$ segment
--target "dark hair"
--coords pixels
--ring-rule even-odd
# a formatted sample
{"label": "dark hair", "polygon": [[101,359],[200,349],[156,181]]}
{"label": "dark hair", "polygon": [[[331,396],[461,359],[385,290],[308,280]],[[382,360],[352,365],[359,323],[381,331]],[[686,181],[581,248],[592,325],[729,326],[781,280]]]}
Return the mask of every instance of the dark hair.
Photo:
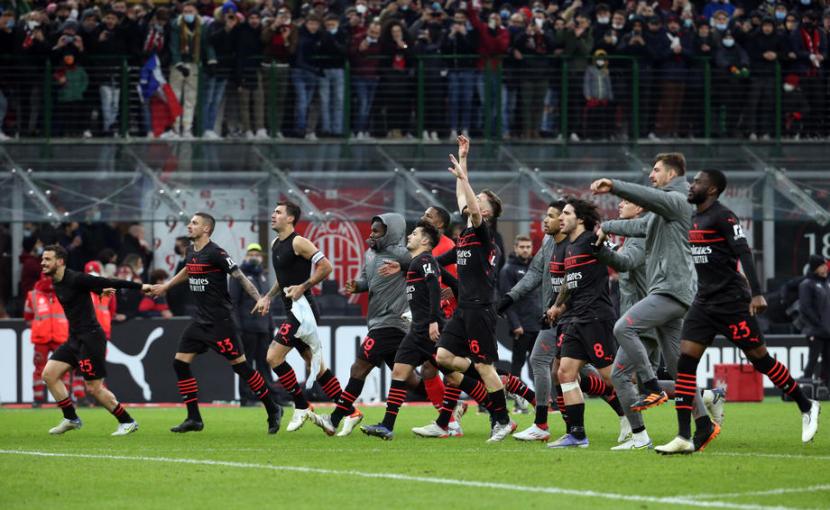
{"label": "dark hair", "polygon": [[216,222],[215,218],[211,215],[207,213],[201,212],[196,212],[194,215],[202,218],[206,220],[208,223],[210,227],[210,233],[213,234],[214,232]]}
{"label": "dark hair", "polygon": [[429,222],[423,220],[419,220],[414,228],[421,228],[423,234],[424,234],[429,238],[432,248],[436,247],[440,240],[440,235],[437,228]]}
{"label": "dark hair", "polygon": [[300,219],[301,215],[301,209],[299,205],[293,202],[288,200],[277,202],[277,206],[285,206],[286,214],[294,217],[294,222],[293,220],[292,225],[296,226]]}
{"label": "dark hair", "polygon": [[520,234],[516,236],[514,241],[514,245],[519,243],[520,242],[532,242],[532,241],[531,237],[526,234]]}
{"label": "dark hair", "polygon": [[169,275],[165,270],[161,269],[155,269],[150,273],[149,278],[149,282],[153,284],[166,281]]}
{"label": "dark hair", "polygon": [[99,252],[97,256],[97,260],[103,263],[107,263],[111,262],[116,255],[115,251],[110,248],[104,248]]}
{"label": "dark hair", "polygon": [[554,208],[560,211],[560,213],[567,204],[566,200],[562,199],[558,199],[551,201],[548,205],[549,208]]}
{"label": "dark hair", "polygon": [[492,218],[497,219],[501,216],[502,212],[502,203],[500,199],[496,193],[489,189],[485,189],[480,192],[487,196],[491,206],[493,210],[493,214]]}
{"label": "dark hair", "polygon": [[175,240],[177,242],[183,242],[187,244],[191,243],[190,242],[190,239],[186,236],[177,236]]}
{"label": "dark hair", "polygon": [[577,198],[569,198],[566,203],[573,207],[577,218],[583,220],[583,223],[586,230],[592,231],[600,221],[600,217],[597,206],[591,202]]}
{"label": "dark hair", "polygon": [[66,262],[68,258],[68,253],[65,248],[58,244],[51,244],[44,247],[44,252],[49,251],[54,252],[56,260],[57,258]]}
{"label": "dark hair", "polygon": [[654,163],[662,162],[667,167],[675,170],[679,176],[685,175],[686,167],[686,161],[684,155],[678,152],[672,153],[660,153],[655,156]]}
{"label": "dark hair", "polygon": [[725,175],[722,171],[715,169],[704,169],[700,172],[706,174],[709,178],[711,184],[715,186],[717,190],[717,196],[720,196],[725,190],[727,186],[727,179]]}
{"label": "dark hair", "polygon": [[22,242],[23,251],[27,253],[31,252],[34,248],[37,242],[37,237],[34,235],[30,235],[32,236],[25,237]]}
{"label": "dark hair", "polygon": [[441,221],[443,225],[441,228],[446,229],[450,227],[451,219],[450,213],[445,209],[439,206],[432,206]]}

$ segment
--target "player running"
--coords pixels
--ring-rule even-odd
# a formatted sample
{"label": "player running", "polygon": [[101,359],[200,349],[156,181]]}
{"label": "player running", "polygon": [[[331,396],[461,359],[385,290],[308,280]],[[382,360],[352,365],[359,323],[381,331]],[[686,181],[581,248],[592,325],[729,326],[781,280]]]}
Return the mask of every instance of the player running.
{"label": "player running", "polygon": [[[468,179],[467,160],[469,141],[465,136],[458,136],[458,159],[450,154],[452,166],[448,169],[456,178],[456,193],[459,211],[468,215],[467,226],[462,232],[455,253],[458,270],[458,308],[442,332],[438,343],[437,360],[445,374],[446,390],[439,421],[413,430],[416,435],[428,437],[446,437],[446,426],[460,396],[459,387],[481,403],[486,399],[494,422],[489,442],[501,441],[516,429],[516,425],[508,415],[503,383],[493,364],[498,358],[495,332],[497,317],[492,303],[496,282],[496,265],[498,254],[490,222],[500,216],[501,203],[497,195],[488,189],[475,195]],[[463,375],[472,368],[484,384]],[[472,387],[465,385],[464,380],[469,380]]]}
{"label": "player running", "polygon": [[584,426],[584,399],[578,379],[580,369],[587,363],[591,363],[599,372],[607,385],[611,385],[611,367],[616,349],[613,334],[614,323],[616,316],[610,297],[607,266],[596,258],[594,251],[597,238],[593,231],[600,218],[595,204],[571,197],[567,202],[560,217],[562,231],[569,239],[565,260],[565,279],[550,317],[554,321],[561,317],[568,322],[563,329],[560,350],[560,363],[557,375],[562,391],[567,417],[568,433],[548,445],[549,448],[588,447],[589,443]]}
{"label": "player running", "polygon": [[[315,321],[319,321],[319,311],[311,292],[313,287],[328,277],[332,270],[332,265],[313,243],[296,232],[295,228],[301,217],[301,207],[290,201],[282,201],[277,204],[271,216],[271,228],[278,234],[271,246],[271,260],[276,276],[275,281],[268,293],[259,300],[254,308],[255,313],[268,314],[273,299],[279,295],[282,300],[286,316],[268,350],[266,360],[279,379],[280,383],[293,398],[295,409],[286,430],[290,432],[296,431],[309,419],[316,420],[313,408],[306,398],[293,369],[285,358],[292,349],[297,349],[309,368],[312,358],[311,347],[296,336],[301,323],[292,310],[293,302],[304,296],[312,311]],[[331,371],[321,364],[316,379],[329,399],[336,400],[341,392],[340,384]]]}
{"label": "player running", "polygon": [[57,348],[44,367],[43,379],[49,391],[63,412],[64,418],[57,426],[49,430],[49,434],[60,434],[81,428],[83,424],[76,411],[63,380],[64,375],[75,368],[79,369],[83,376],[87,395],[92,396],[118,420],[119,425],[113,436],[126,435],[138,430],[138,424],[105,385],[103,380],[106,376],[106,348],[107,338],[98,321],[94,310],[90,293],[113,295],[114,289],[123,288],[150,291],[149,285],[118,279],[111,279],[94,276],[66,268],[68,255],[65,249],[59,245],[47,245],[43,251],[41,265],[43,275],[52,279],[55,294],[64,310],[69,326],[69,339]]}
{"label": "player running", "polygon": [[211,349],[227,359],[235,373],[245,381],[267,410],[268,434],[276,434],[280,426],[281,411],[274,403],[264,379],[247,361],[232,318],[233,308],[228,289],[227,275],[234,277],[249,296],[257,302],[260,298],[258,291],[224,250],[209,239],[215,228],[215,219],[208,213],[196,212],[186,227],[191,242],[186,251],[185,257],[186,265],[171,279],[164,283],[152,286],[152,294],[162,295],[175,286],[187,281],[196,307],[196,312],[192,322],[182,334],[173,363],[178,382],[178,389],[187,408],[187,417],[182,423],[171,428],[171,432],[182,433],[203,430],[204,424],[198,407],[198,384],[191,370],[191,364],[195,358]]}
{"label": "player running", "polygon": [[406,293],[412,317],[411,327],[397,350],[392,371],[392,383],[388,394],[386,410],[383,420],[380,424],[361,427],[365,434],[388,440],[392,440],[395,422],[401,406],[406,399],[407,381],[412,378],[416,367],[428,362],[433,364],[436,348],[436,342],[440,336],[440,329],[444,322],[441,307],[441,291],[438,277],[440,269],[431,252],[439,243],[439,234],[437,228],[421,219],[407,239],[407,248],[412,257],[406,276]]}
{"label": "player running", "polygon": [[[678,421],[678,436],[668,443],[654,448],[660,454],[687,454],[704,449],[708,441],[698,445],[691,440],[690,424],[692,400],[696,393],[696,377],[698,365],[705,351],[717,334],[722,334],[743,351],[746,357],[758,371],[768,376],[772,382],[794,400],[802,413],[802,442],[811,442],[818,430],[820,403],[806,398],[786,367],[768,354],[756,316],[767,308],[756,272],[751,250],[738,219],[733,212],[717,200],[728,184],[725,175],[720,170],[702,170],[696,175],[688,193],[688,202],[696,206],[689,235],[698,277],[698,289],[683,325],[680,357],[678,363],[675,404]],[[738,269],[739,260],[743,274]]]}

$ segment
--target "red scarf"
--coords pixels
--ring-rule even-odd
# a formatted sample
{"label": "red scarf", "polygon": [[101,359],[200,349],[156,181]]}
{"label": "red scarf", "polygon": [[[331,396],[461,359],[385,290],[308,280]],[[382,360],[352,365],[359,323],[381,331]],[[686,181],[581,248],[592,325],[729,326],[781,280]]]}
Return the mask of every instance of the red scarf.
{"label": "red scarf", "polygon": [[[812,37],[807,29],[802,28],[800,31],[803,43],[811,55],[818,55],[820,48],[820,35],[819,30],[813,29]],[[811,60],[806,76],[816,76],[818,72],[817,68],[813,65]]]}
{"label": "red scarf", "polygon": [[160,54],[164,47],[164,32],[162,29],[161,31],[151,28],[148,33],[147,37],[144,42],[143,50],[146,55],[155,52]]}

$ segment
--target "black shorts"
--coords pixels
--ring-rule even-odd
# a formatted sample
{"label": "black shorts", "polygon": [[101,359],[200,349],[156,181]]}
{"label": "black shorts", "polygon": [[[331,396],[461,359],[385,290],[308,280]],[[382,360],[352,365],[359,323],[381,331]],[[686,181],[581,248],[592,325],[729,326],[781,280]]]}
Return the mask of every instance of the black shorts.
{"label": "black shorts", "polygon": [[290,311],[287,311],[286,318],[284,322],[281,325],[274,339],[275,342],[288,347],[297,349],[298,352],[302,353],[310,348],[307,344],[295,336],[295,333],[300,324],[298,320]]}
{"label": "black shorts", "polygon": [[682,330],[681,339],[687,340],[707,346],[711,345],[716,335],[721,334],[742,350],[747,350],[764,345],[764,339],[757,318],[749,314],[749,302],[737,302],[732,305],[720,305],[716,308],[705,307],[698,304],[692,304],[685,317]]}
{"label": "black shorts", "polygon": [[576,359],[587,361],[599,369],[606,367],[612,364],[617,347],[613,332],[615,321],[597,321],[586,323],[572,323],[566,326],[562,339],[560,350],[560,357]]}
{"label": "black shorts", "polygon": [[420,331],[411,330],[406,334],[397,351],[393,362],[409,365],[416,367],[428,361],[437,366],[435,361],[436,343],[430,340],[428,330]]}
{"label": "black shorts", "polygon": [[378,328],[369,331],[360,346],[357,358],[368,362],[373,365],[378,367],[385,363],[391,369],[393,366],[396,358],[396,354],[403,340],[406,333],[396,328]]}
{"label": "black shorts", "polygon": [[556,333],[556,341],[554,349],[554,359],[557,359],[561,358],[561,349],[564,341],[565,335],[565,331],[567,327],[567,322],[562,324],[558,324],[554,326]]}
{"label": "black shorts", "polygon": [[493,307],[489,306],[485,308],[457,308],[453,316],[444,328],[437,345],[448,350],[456,356],[468,357],[475,363],[491,364],[498,361],[498,351],[495,333],[497,321],[497,316]]}
{"label": "black shorts", "polygon": [[244,355],[244,347],[237,335],[235,323],[230,319],[210,324],[201,324],[194,322],[189,325],[183,333],[178,345],[177,351],[183,353],[191,353],[200,354],[205,353],[208,349],[212,349],[227,359],[232,360]]}
{"label": "black shorts", "polygon": [[70,336],[68,340],[54,351],[50,359],[66,363],[80,370],[84,380],[97,380],[106,377],[106,336],[101,329]]}

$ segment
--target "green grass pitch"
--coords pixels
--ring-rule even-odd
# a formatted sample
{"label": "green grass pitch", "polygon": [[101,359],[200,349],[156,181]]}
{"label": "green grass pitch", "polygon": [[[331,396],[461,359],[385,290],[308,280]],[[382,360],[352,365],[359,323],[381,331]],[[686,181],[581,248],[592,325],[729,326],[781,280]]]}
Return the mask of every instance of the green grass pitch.
{"label": "green grass pitch", "polygon": [[[429,440],[413,437],[409,428],[434,420],[434,410],[423,406],[404,406],[399,417],[395,440],[387,442],[356,432],[348,438],[327,437],[310,422],[294,434],[284,431],[292,410],[288,409],[279,435],[267,436],[264,411],[256,408],[204,408],[205,431],[176,436],[167,430],[184,419],[184,409],[131,409],[141,429],[128,437],[110,438],[117,422],[102,409],[80,409],[84,429],[53,437],[46,431],[60,420],[59,410],[0,410],[0,503],[1,509],[185,509],[275,508],[293,510],[305,508],[352,509],[429,508],[588,508],[593,509],[656,508],[830,508],[830,425],[824,424],[812,445],[801,444],[801,420],[795,404],[769,398],[762,404],[727,403],[723,433],[704,452],[690,456],[662,457],[652,451],[610,452],[618,433],[618,419],[602,401],[589,401],[585,421],[592,445],[586,450],[550,451],[541,443],[525,444],[509,438],[500,444],[484,444],[489,432],[487,419],[471,410],[463,421],[465,437]],[[669,441],[676,431],[673,406],[667,405],[647,411],[647,426],[656,445]],[[364,425],[381,420],[383,407],[366,407]],[[563,428],[558,414],[550,415],[552,430],[558,435]],[[521,430],[532,423],[532,415],[514,416]],[[330,407],[319,406],[317,411],[330,412]]]}

